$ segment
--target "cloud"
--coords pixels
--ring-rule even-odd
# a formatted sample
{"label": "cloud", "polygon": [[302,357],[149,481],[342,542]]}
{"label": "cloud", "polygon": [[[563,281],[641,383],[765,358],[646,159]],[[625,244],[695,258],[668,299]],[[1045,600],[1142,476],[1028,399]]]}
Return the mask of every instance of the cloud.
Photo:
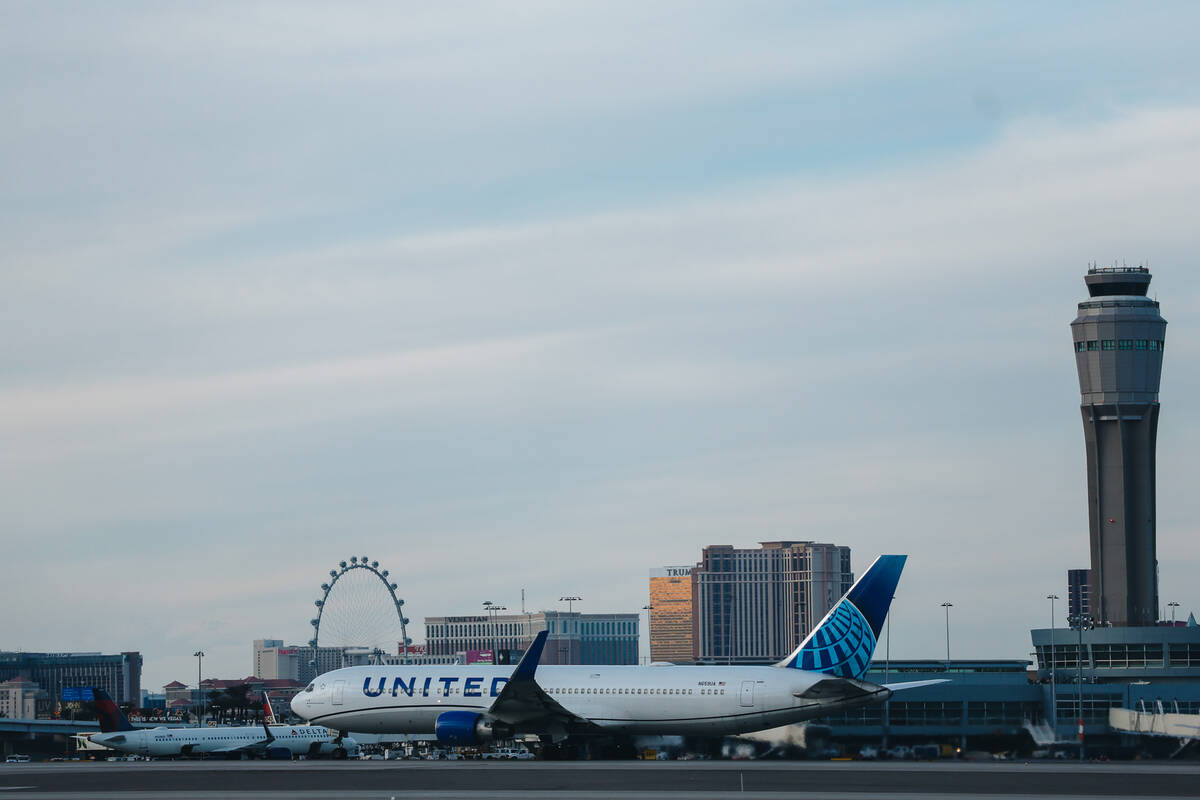
{"label": "cloud", "polygon": [[[172,6],[138,7],[112,41],[94,34],[88,13],[62,23],[59,47],[42,49],[36,36],[6,57],[42,67],[31,90],[0,82],[28,111],[5,135],[16,178],[0,195],[7,217],[0,315],[0,537],[29,563],[4,589],[4,599],[43,598],[11,634],[27,649],[145,649],[149,684],[191,674],[190,652],[203,645],[216,672],[244,675],[252,637],[307,638],[312,589],[349,548],[377,557],[397,575],[412,617],[475,610],[477,594],[515,608],[523,585],[534,608],[576,591],[597,611],[643,605],[647,567],[695,559],[704,544],[804,537],[852,545],[858,570],[880,551],[911,552],[892,654],[940,653],[940,601],[967,615],[1011,609],[960,636],[966,655],[1020,656],[1045,594],[1087,558],[1082,449],[1067,331],[1087,260],[1151,258],[1169,326],[1159,490],[1164,592],[1185,600],[1186,576],[1200,560],[1187,535],[1196,510],[1184,465],[1200,433],[1188,412],[1200,295],[1191,271],[1192,211],[1200,199],[1200,108],[1193,102],[1106,102],[1014,116],[1023,103],[1002,85],[992,127],[884,157],[890,136],[879,94],[937,68],[930,35],[965,49],[961,16],[929,30],[906,12],[866,20],[825,14],[806,27],[775,6],[750,20],[706,6],[664,29],[640,6],[605,13],[479,7],[468,25],[460,8],[406,11],[401,25],[378,24],[391,7],[343,15],[315,7],[223,6],[201,20]],[[78,621],[97,572],[114,576],[105,598],[144,609],[102,632]],[[830,166],[826,150],[865,120],[876,127]],[[849,122],[813,133],[792,106]],[[65,70],[73,47],[95,72]],[[952,105],[957,77],[934,84]],[[44,39],[52,20],[26,14]],[[963,109],[980,81],[964,76]]]}

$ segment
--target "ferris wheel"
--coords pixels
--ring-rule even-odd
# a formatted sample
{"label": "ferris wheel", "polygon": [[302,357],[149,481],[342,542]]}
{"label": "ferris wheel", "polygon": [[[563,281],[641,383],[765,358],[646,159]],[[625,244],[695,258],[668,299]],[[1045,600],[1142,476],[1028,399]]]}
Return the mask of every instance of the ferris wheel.
{"label": "ferris wheel", "polygon": [[410,620],[403,613],[404,600],[396,596],[397,584],[389,580],[389,570],[379,568],[379,562],[356,556],[340,562],[337,569],[330,570],[330,581],[321,585],[322,597],[315,601],[317,616],[310,621],[313,628],[313,638],[308,642],[314,653],[310,665],[315,666],[318,648],[339,648],[343,655],[343,663],[366,659],[378,664],[385,656],[400,655],[407,660],[408,646],[413,642],[407,635],[406,627]]}

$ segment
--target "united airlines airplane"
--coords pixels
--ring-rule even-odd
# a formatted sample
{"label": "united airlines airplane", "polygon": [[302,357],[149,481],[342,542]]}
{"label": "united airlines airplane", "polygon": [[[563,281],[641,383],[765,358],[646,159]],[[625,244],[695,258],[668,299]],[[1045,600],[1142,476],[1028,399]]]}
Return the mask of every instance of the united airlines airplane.
{"label": "united airlines airplane", "polygon": [[[262,726],[195,728],[134,728],[107,692],[95,687],[92,692],[102,732],[86,735],[86,745],[96,745],[131,754],[150,756],[166,756],[211,754],[228,756],[255,755],[266,757],[281,755],[287,758],[298,755],[344,758],[357,752],[357,741],[320,726],[301,725],[293,726],[268,725],[265,718]],[[271,718],[269,703],[265,703],[267,714]]]}
{"label": "united airlines airplane", "polygon": [[907,556],[883,554],[788,658],[773,666],[537,666],[548,634],[540,632],[515,669],[490,666],[371,666],[343,668],[322,675],[292,699],[291,708],[300,717],[342,731],[406,733],[433,733],[444,744],[461,746],[531,734],[556,742],[575,735],[727,735],[767,729],[889,699],[894,691],[941,681],[880,685],[863,681]]}

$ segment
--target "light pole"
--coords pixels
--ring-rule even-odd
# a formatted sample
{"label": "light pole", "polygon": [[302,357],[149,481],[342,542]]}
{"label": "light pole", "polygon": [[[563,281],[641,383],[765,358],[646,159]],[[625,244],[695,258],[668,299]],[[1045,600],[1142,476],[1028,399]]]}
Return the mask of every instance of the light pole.
{"label": "light pole", "polygon": [[1049,653],[1050,671],[1051,682],[1052,728],[1055,732],[1055,738],[1057,741],[1057,712],[1056,693],[1055,650],[1054,634],[1055,626],[1054,603],[1059,597],[1053,593],[1046,596],[1050,600],[1051,612],[1051,624],[1050,629],[1051,635],[1048,649]]}
{"label": "light pole", "polygon": [[496,618],[500,612],[507,610],[507,607],[489,603],[486,607],[489,612],[491,618],[490,625],[492,636],[492,661],[493,665],[499,664],[498,647],[499,640],[498,625]]}
{"label": "light pole", "polygon": [[[582,600],[581,596],[571,595],[566,596],[561,596],[559,599],[560,602],[568,602],[569,608],[569,613],[573,613],[573,602]],[[564,625],[564,630],[559,633],[566,633],[565,627]],[[559,664],[563,663],[560,659]],[[572,638],[575,638],[573,634]]]}
{"label": "light pole", "polygon": [[949,669],[950,653],[950,633],[949,614],[953,604],[949,602],[944,602],[940,605],[945,609],[946,649],[946,653],[947,669]]}
{"label": "light pole", "polygon": [[491,600],[487,601],[483,601],[482,605],[488,618],[489,633],[493,643],[492,652],[493,665],[497,660],[494,644],[495,639],[493,630],[492,629],[494,626],[492,610],[494,606]]}
{"label": "light pole", "polygon": [[1168,603],[1168,605],[1171,609],[1171,621],[1173,628],[1176,623],[1176,610],[1181,604],[1177,602],[1173,601]]}
{"label": "light pole", "polygon": [[[886,617],[885,659],[884,670],[884,684],[887,685],[890,668],[890,623],[894,608],[895,594],[891,599],[893,605],[889,607],[889,611]],[[890,726],[890,700],[884,700],[882,714],[882,748],[886,750],[888,745]]]}
{"label": "light pole", "polygon": [[[487,601],[483,601],[482,605],[488,618],[489,633],[492,623],[492,617],[491,610],[493,606],[493,602],[489,600]],[[493,650],[493,663],[496,659],[494,649]]]}
{"label": "light pole", "polygon": [[492,655],[492,661],[493,665],[498,664],[497,636],[495,616],[500,611],[507,610],[506,607],[497,605],[493,603],[490,601],[483,601],[482,605],[488,616],[489,622],[489,632],[491,641]]}
{"label": "light pole", "polygon": [[1084,762],[1084,731],[1083,696],[1083,654],[1082,633],[1085,626],[1091,627],[1092,622],[1089,616],[1080,614],[1078,618],[1078,647],[1077,651],[1078,687],[1078,728],[1079,760]]}
{"label": "light pole", "polygon": [[201,649],[192,654],[198,659],[198,669],[197,692],[200,698],[200,711],[198,718],[197,727],[201,727],[203,718],[204,708],[204,697],[201,685],[202,677],[202,660],[205,654]]}
{"label": "light pole", "polygon": [[642,607],[643,610],[646,611],[647,624],[646,628],[648,645],[646,658],[648,664],[652,657],[651,642],[651,619],[650,612],[654,607],[649,604]]}

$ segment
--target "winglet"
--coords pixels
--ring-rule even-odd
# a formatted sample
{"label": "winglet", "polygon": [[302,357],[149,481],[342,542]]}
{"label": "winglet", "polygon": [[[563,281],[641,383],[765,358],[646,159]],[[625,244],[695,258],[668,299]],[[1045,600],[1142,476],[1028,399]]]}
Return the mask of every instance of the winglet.
{"label": "winglet", "polygon": [[275,741],[275,737],[272,733],[270,729],[268,720],[274,721],[273,713],[265,690],[263,693],[263,700],[266,713],[264,713],[263,721],[263,725],[266,736],[265,744],[269,744]]}
{"label": "winglet", "polygon": [[510,678],[511,682],[532,680],[540,660],[549,631],[544,630],[539,632],[513,672]]}

